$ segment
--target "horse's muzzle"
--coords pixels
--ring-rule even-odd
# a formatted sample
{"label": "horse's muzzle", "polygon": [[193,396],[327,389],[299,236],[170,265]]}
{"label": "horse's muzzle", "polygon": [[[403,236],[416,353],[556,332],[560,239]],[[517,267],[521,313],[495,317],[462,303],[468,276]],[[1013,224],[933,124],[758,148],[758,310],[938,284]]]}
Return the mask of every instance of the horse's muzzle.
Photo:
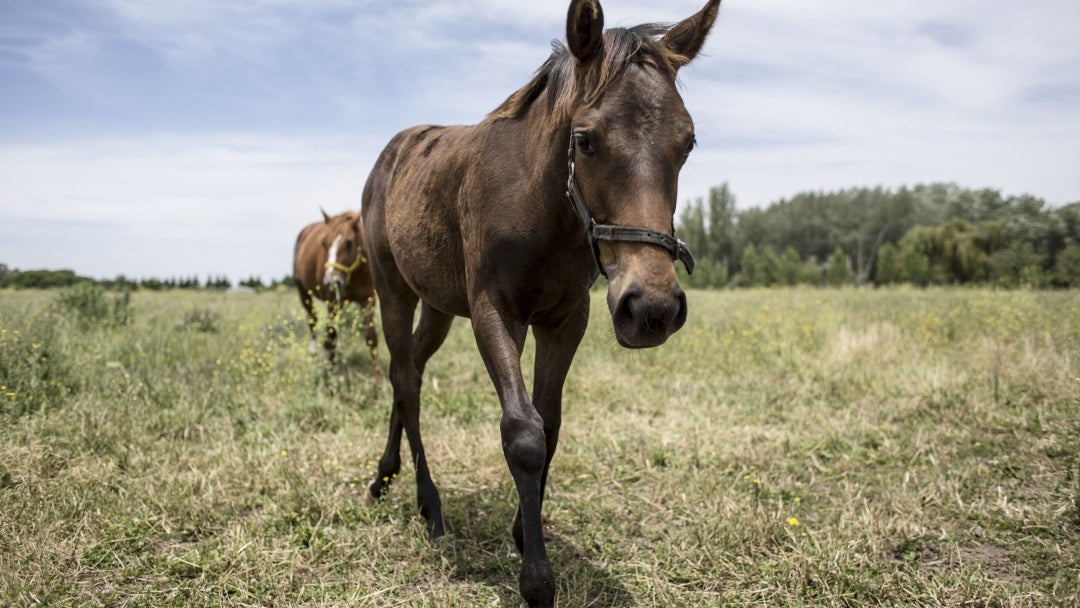
{"label": "horse's muzzle", "polygon": [[659,294],[647,294],[636,284],[631,284],[618,298],[611,310],[616,337],[620,345],[629,348],[643,348],[659,346],[684,325],[687,317],[687,305],[685,293],[677,284],[672,290]]}

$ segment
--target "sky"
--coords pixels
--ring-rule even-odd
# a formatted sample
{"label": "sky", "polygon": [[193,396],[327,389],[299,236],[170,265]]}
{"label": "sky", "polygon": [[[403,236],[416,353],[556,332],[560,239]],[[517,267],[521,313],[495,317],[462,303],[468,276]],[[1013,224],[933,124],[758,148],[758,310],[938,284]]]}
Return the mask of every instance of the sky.
{"label": "sky", "polygon": [[[415,124],[473,124],[528,81],[565,33],[567,1],[479,0],[0,0],[0,263],[23,270],[68,268],[96,278],[259,277],[267,281],[290,274],[293,243],[300,228],[328,213],[359,209],[363,185],[376,157],[394,132]],[[703,54],[680,72],[681,91],[695,124],[699,145],[680,176],[679,202],[706,196],[710,187],[727,182],[740,208],[762,206],[800,192],[880,185],[889,188],[940,181],[1041,197],[1054,206],[1080,200],[1080,3],[1075,0],[912,0],[906,3],[847,0],[726,0]],[[607,27],[678,21],[699,10],[705,0],[604,0]]]}

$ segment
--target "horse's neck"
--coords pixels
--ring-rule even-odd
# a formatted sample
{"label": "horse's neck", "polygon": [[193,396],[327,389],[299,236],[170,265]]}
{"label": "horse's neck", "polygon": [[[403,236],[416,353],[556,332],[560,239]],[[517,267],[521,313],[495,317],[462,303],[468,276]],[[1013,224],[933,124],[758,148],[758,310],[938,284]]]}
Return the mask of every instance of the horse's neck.
{"label": "horse's neck", "polygon": [[546,109],[533,108],[521,119],[509,121],[506,125],[509,131],[508,136],[513,138],[514,144],[531,166],[537,169],[532,175],[540,182],[536,186],[552,193],[560,204],[564,198],[568,172],[568,160],[567,153],[570,135],[570,119],[554,120],[546,113]]}

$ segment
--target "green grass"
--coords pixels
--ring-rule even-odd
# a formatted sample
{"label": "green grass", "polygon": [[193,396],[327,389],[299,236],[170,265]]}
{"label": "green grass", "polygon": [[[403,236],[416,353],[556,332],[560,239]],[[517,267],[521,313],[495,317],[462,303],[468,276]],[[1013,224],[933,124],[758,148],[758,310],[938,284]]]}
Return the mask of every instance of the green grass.
{"label": "green grass", "polygon": [[[1071,606],[1080,601],[1080,301],[1077,292],[1000,292],[984,290],[807,290],[691,292],[688,325],[660,349],[630,352],[616,346],[601,293],[595,294],[592,323],[567,382],[563,432],[544,509],[561,606]],[[0,291],[0,606],[518,606],[517,567],[509,528],[516,502],[498,438],[499,408],[466,322],[459,320],[426,372],[423,419],[426,448],[457,543],[445,551],[426,542],[408,469],[386,500],[368,509],[358,500],[384,444],[390,394],[374,373],[354,313],[341,337],[338,363],[330,367],[307,355],[307,329],[294,294],[135,293],[118,324],[113,313],[94,323],[54,292]]]}

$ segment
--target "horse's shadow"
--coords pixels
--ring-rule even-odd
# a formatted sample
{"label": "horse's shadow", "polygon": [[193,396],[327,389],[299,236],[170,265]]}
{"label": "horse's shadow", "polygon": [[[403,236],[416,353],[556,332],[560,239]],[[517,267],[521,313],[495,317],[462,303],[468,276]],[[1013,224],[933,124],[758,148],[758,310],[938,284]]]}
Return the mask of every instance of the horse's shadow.
{"label": "horse's shadow", "polygon": [[[455,570],[455,578],[489,587],[497,594],[500,608],[517,608],[523,604],[518,589],[518,577],[521,564],[510,529],[515,513],[513,501],[500,491],[488,489],[452,497],[444,507],[450,530],[454,537],[453,547],[444,554]],[[551,525],[545,525],[545,537],[548,554],[554,568],[559,589],[560,604],[565,605],[569,595],[588,598],[581,606],[592,608],[622,608],[633,605],[631,594],[607,571],[593,562],[589,552],[565,536],[551,531]]]}

